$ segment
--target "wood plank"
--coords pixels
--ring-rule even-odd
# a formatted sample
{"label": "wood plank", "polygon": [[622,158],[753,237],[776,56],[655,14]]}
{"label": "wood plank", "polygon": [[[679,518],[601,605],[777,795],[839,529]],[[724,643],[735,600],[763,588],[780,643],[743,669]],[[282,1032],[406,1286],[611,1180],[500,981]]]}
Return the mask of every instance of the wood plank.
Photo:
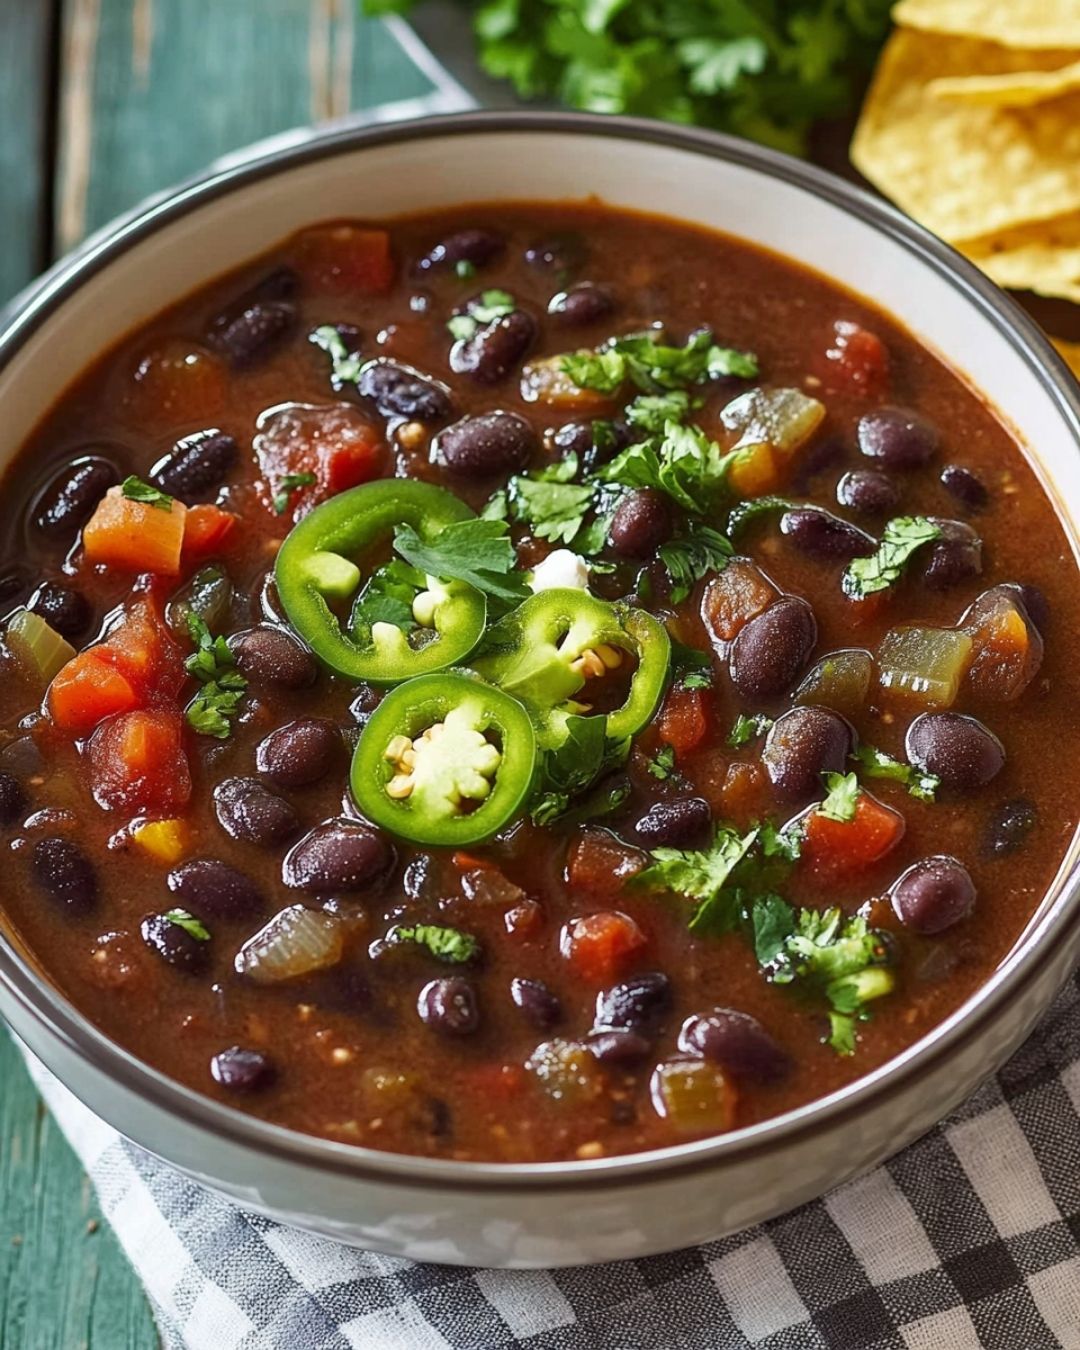
{"label": "wood plank", "polygon": [[48,256],[48,175],[50,132],[50,79],[52,60],[52,5],[42,0],[0,4],[0,183],[4,184],[0,196],[0,305],[41,269]]}
{"label": "wood plank", "polygon": [[12,1040],[0,1030],[0,1350],[146,1350],[159,1342],[144,1294],[112,1232],[103,1221],[93,1191],[78,1162],[36,1094]]}
{"label": "wood plank", "polygon": [[360,18],[356,0],[88,0],[64,0],[63,91],[57,187],[57,247],[60,251],[143,197],[204,168],[217,157],[253,141],[313,121],[339,117],[356,108],[428,94],[433,87],[380,22]]}

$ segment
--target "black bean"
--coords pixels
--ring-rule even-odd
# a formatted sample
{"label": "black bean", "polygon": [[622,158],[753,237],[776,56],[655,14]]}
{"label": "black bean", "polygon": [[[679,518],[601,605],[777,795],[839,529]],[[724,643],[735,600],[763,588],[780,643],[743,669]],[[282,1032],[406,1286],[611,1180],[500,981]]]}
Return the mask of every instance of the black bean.
{"label": "black bean", "polygon": [[1030,619],[1041,636],[1045,637],[1049,628],[1050,616],[1050,607],[1044,592],[1038,586],[1028,583],[1007,583],[1009,588],[1016,591]]}
{"label": "black bean", "polygon": [[495,320],[478,330],[472,337],[458,340],[453,344],[450,354],[450,367],[457,374],[467,374],[480,384],[490,385],[501,381],[523,358],[535,339],[537,326],[531,316],[520,310],[516,310]]}
{"label": "black bean", "polygon": [[977,511],[985,507],[989,499],[989,494],[983,482],[973,471],[962,465],[950,464],[942,470],[940,481],[954,498],[963,506],[972,511]]}
{"label": "black bean", "polygon": [[932,590],[945,590],[981,574],[982,569],[981,553],[982,547],[981,540],[972,528],[963,522],[938,518],[931,518],[941,531],[941,537],[921,553],[924,560],[922,582]]}
{"label": "black bean", "polygon": [[1001,803],[992,813],[983,839],[983,852],[990,857],[1005,857],[1021,847],[1036,824],[1038,816],[1034,802],[1026,798],[1018,798]]}
{"label": "black bean", "polygon": [[890,893],[893,909],[904,925],[923,935],[935,935],[952,926],[967,916],[975,905],[976,892],[972,879],[964,866],[952,856],[938,855],[920,860],[907,869],[894,884]]}
{"label": "black bean", "polygon": [[593,449],[593,432],[591,422],[571,421],[549,433],[552,447],[562,452],[563,456],[573,453],[581,460]]}
{"label": "black bean", "polygon": [[846,472],[837,484],[836,495],[839,504],[864,515],[873,516],[893,515],[899,503],[900,493],[896,482],[882,471],[873,469],[859,469]]}
{"label": "black bean", "polygon": [[297,313],[294,305],[286,301],[254,301],[237,310],[219,316],[212,323],[207,335],[208,343],[223,355],[235,369],[241,369],[268,358],[291,336],[297,322]]}
{"label": "black bean", "polygon": [[647,972],[630,978],[597,995],[594,1016],[594,1029],[624,1029],[645,1032],[653,1029],[658,1019],[672,1006],[672,993],[669,978],[661,972]]}
{"label": "black bean", "polygon": [[31,853],[31,866],[35,880],[49,896],[75,914],[85,913],[93,908],[97,899],[97,878],[93,866],[78,845],[65,838],[54,836],[36,841]]}
{"label": "black bean", "polygon": [[631,1066],[640,1062],[652,1055],[652,1043],[649,1038],[629,1029],[612,1029],[590,1032],[583,1044],[600,1063],[617,1066]]}
{"label": "black bean", "polygon": [[187,911],[224,920],[240,920],[258,917],[265,911],[265,899],[258,886],[247,875],[218,859],[192,859],[178,866],[167,875],[167,887]]}
{"label": "black bean", "polygon": [[700,841],[709,828],[712,818],[710,807],[703,798],[695,797],[660,801],[652,805],[634,824],[633,832],[638,841],[650,847],[662,846],[684,848]]}
{"label": "black bean", "polygon": [[517,414],[503,411],[494,411],[465,418],[440,433],[435,444],[437,458],[451,471],[465,478],[484,478],[517,472],[525,467],[537,448],[536,434],[529,423]]}
{"label": "black bean", "polygon": [[738,1080],[769,1084],[777,1083],[786,1077],[792,1069],[792,1059],[754,1017],[734,1009],[718,1008],[708,1013],[691,1016],[684,1021],[678,1037],[678,1048],[685,1053],[698,1055],[718,1064]]}
{"label": "black bean", "polygon": [[293,807],[254,778],[234,777],[222,781],[214,790],[215,811],[220,825],[232,838],[265,846],[283,841],[297,832],[299,821]]}
{"label": "black bean", "polygon": [[479,228],[471,228],[458,231],[448,236],[431,248],[427,255],[416,264],[421,272],[445,266],[454,267],[460,262],[480,266],[492,260],[505,249],[505,241],[502,235],[490,230]]}
{"label": "black bean", "polygon": [[864,414],[859,420],[857,431],[859,447],[863,454],[888,468],[911,469],[925,464],[937,451],[939,440],[937,429],[926,419],[911,409],[895,407],[884,407]]}
{"label": "black bean", "polygon": [[256,748],[256,764],[258,771],[280,787],[295,788],[315,782],[325,776],[341,753],[343,746],[341,733],[333,722],[321,718],[302,718],[285,724],[266,736]]}
{"label": "black bean", "polygon": [[616,307],[614,297],[607,288],[590,282],[582,282],[553,296],[548,305],[548,313],[564,326],[576,327],[597,323],[611,315]]}
{"label": "black bean", "polygon": [[469,981],[458,975],[431,980],[420,992],[417,1002],[417,1011],[422,1021],[433,1030],[453,1036],[472,1034],[479,1027],[480,1017],[475,990]]}
{"label": "black bean", "polygon": [[530,1023],[538,1029],[545,1030],[555,1025],[562,1017],[562,1007],[559,999],[542,981],[516,977],[511,982],[510,990],[512,1000]]}
{"label": "black bean", "polygon": [[357,389],[362,396],[372,399],[379,413],[386,417],[403,417],[424,422],[441,420],[450,416],[453,410],[450,394],[445,386],[411,367],[386,358],[377,358],[366,363],[361,371]]}
{"label": "black bean", "polygon": [[150,480],[164,491],[188,504],[211,501],[238,461],[239,447],[233,437],[215,429],[202,431],[183,437],[166,456],[156,463],[150,473]]}
{"label": "black bean", "polygon": [[565,274],[577,268],[584,262],[587,250],[582,236],[575,232],[564,232],[534,242],[526,248],[523,255],[526,263],[539,269],[557,271]]}
{"label": "black bean", "polygon": [[314,657],[290,633],[273,625],[261,624],[228,637],[228,645],[242,674],[252,683],[294,689],[309,687],[317,677],[318,667]]}
{"label": "black bean", "polygon": [[613,550],[622,556],[638,559],[653,558],[659,548],[670,539],[674,526],[673,515],[669,499],[663,493],[651,488],[632,489],[625,495],[613,514],[609,528],[609,542]]}
{"label": "black bean", "polygon": [[90,626],[94,616],[92,608],[84,595],[70,586],[57,582],[48,581],[41,584],[27,601],[27,608],[38,615],[63,637],[70,639],[81,637]]}
{"label": "black bean", "polygon": [[1005,752],[1000,740],[976,718],[952,712],[928,712],[917,716],[908,729],[905,742],[906,753],[911,763],[926,772],[936,775],[946,788],[964,791],[975,790],[990,782],[1005,764]]}
{"label": "black bean", "polygon": [[768,732],[762,752],[762,760],[771,783],[780,795],[789,799],[820,797],[823,793],[822,773],[843,772],[854,743],[854,732],[846,719],[831,709],[812,705],[794,707],[778,718]]}
{"label": "black bean", "polygon": [[272,1083],[277,1075],[275,1066],[268,1056],[260,1052],[235,1045],[214,1056],[211,1061],[210,1070],[215,1081],[221,1086],[231,1091],[245,1093],[264,1089]]}
{"label": "black bean", "polygon": [[209,964],[209,942],[198,938],[183,926],[162,913],[145,917],[141,924],[141,932],[144,942],[165,961],[176,968],[193,974],[203,972]]}
{"label": "black bean", "polygon": [[395,861],[395,851],[382,835],[366,823],[343,818],[326,821],[313,829],[293,846],[284,860],[282,874],[285,885],[310,892],[361,891],[380,881]]}
{"label": "black bean", "polygon": [[868,555],[876,550],[876,541],[859,528],[819,507],[807,506],[794,508],[785,512],[780,518],[780,530],[799,551],[816,558],[849,560],[853,558]]}
{"label": "black bean", "polygon": [[27,570],[18,564],[12,564],[0,571],[0,604],[6,605],[16,600],[18,596],[26,591],[28,583],[27,578],[28,574]]}
{"label": "black bean", "polygon": [[90,517],[99,502],[109,489],[120,482],[120,471],[111,460],[98,456],[87,456],[76,460],[59,471],[39,495],[32,508],[34,524],[46,536],[56,539],[73,538],[78,530]]}
{"label": "black bean", "polygon": [[9,773],[0,771],[0,828],[12,825],[24,815],[29,805],[25,791],[19,781]]}
{"label": "black bean", "polygon": [[817,640],[817,626],[812,607],[805,601],[795,596],[784,596],[745,624],[732,644],[729,661],[730,675],[737,689],[747,700],[779,696],[788,691],[804,667]]}

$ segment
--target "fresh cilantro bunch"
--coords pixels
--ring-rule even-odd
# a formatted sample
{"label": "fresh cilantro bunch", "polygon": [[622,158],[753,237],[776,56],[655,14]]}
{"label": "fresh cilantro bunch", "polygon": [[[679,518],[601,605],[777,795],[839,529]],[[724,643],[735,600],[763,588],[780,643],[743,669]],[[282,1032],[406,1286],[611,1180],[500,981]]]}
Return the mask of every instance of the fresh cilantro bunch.
{"label": "fresh cilantro bunch", "polygon": [[223,635],[212,636],[200,615],[190,612],[187,617],[189,632],[196,649],[185,661],[185,671],[201,685],[186,710],[186,720],[196,733],[226,740],[230,734],[232,721],[238,714],[248,681],[237,668],[235,658]]}
{"label": "fresh cilantro bunch", "polygon": [[[509,81],[522,98],[555,98],[570,106],[601,113],[629,113],[729,131],[797,154],[804,150],[808,128],[817,119],[842,115],[853,107],[888,30],[891,0],[469,0],[481,66],[492,76]],[[407,13],[416,0],[362,0],[368,14]]]}

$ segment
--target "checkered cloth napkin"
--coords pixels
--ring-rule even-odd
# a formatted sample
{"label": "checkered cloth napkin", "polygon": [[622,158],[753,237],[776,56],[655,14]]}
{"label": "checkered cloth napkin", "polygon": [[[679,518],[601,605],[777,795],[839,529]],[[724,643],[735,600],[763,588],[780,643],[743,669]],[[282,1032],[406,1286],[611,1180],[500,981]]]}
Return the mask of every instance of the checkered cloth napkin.
{"label": "checkered cloth napkin", "polygon": [[171,1350],[486,1350],[522,1346],[532,1350],[1027,1350],[1080,1350],[1080,978],[1077,974],[1022,1050],[955,1115],[879,1169],[782,1218],[705,1246],[647,1259],[552,1272],[504,1272],[420,1264],[337,1245],[252,1215],[189,1182],[96,1119],[38,1064],[30,1064],[36,1083],[96,1185],[102,1206],[153,1300],[165,1345]]}

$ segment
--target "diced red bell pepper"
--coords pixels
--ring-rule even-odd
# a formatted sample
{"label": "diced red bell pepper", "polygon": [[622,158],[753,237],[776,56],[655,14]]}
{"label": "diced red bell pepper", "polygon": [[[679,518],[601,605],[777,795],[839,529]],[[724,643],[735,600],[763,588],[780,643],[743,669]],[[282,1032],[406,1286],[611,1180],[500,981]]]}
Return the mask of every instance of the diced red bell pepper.
{"label": "diced red bell pepper", "polygon": [[561,937],[561,952],[578,976],[595,987],[609,984],[629,967],[648,944],[646,935],[631,917],[619,911],[601,911],[573,919],[564,926]]}
{"label": "diced red bell pepper", "polygon": [[888,349],[876,334],[849,320],[837,320],[834,325],[831,341],[825,352],[821,373],[828,387],[871,395],[883,393],[887,385],[890,365]]}
{"label": "diced red bell pepper", "polygon": [[680,760],[699,747],[707,736],[709,725],[708,707],[704,690],[675,686],[670,690],[663,703],[657,723],[657,733],[660,743],[670,744],[675,753],[676,760]]}
{"label": "diced red bell pepper", "polygon": [[174,812],[186,805],[191,796],[192,782],[182,737],[182,716],[178,710],[155,709],[134,711],[111,718],[99,726],[90,741],[90,777],[95,800],[105,809],[156,812]]}
{"label": "diced red bell pepper", "polygon": [[854,817],[849,821],[836,821],[814,810],[806,817],[802,856],[816,872],[824,876],[835,876],[860,870],[880,860],[900,841],[905,829],[904,817],[897,811],[879,801],[862,789],[857,799]]}
{"label": "diced red bell pepper", "polygon": [[189,508],[186,515],[182,547],[182,557],[185,562],[200,560],[222,551],[233,537],[239,517],[212,504],[200,504]]}
{"label": "diced red bell pepper", "polygon": [[343,222],[307,229],[295,240],[298,268],[316,289],[350,292],[359,295],[382,295],[388,291],[393,282],[395,270],[388,231]]}
{"label": "diced red bell pepper", "polygon": [[286,405],[267,417],[253,443],[266,490],[265,501],[276,516],[296,520],[326,498],[379,476],[387,455],[382,433],[367,420],[360,410],[340,403],[327,406]]}

